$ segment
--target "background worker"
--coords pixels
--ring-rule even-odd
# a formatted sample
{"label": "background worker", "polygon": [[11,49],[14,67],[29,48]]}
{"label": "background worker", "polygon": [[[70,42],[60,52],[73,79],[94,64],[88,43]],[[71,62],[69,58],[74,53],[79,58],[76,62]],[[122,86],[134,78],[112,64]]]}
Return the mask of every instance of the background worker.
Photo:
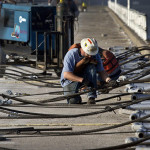
{"label": "background worker", "polygon": [[[86,38],[81,40],[81,47],[79,48],[72,48],[71,50],[66,53],[64,60],[64,66],[61,75],[61,84],[63,88],[64,92],[64,95],[71,95],[75,93],[78,93],[79,88],[83,85],[89,87],[97,88],[97,75],[96,77],[97,71],[101,77],[105,82],[109,82],[111,80],[108,76],[103,67],[101,59],[99,54],[98,53],[99,50],[98,45],[95,39],[93,38]],[[95,98],[97,97],[96,92],[96,90],[95,90],[88,93],[88,104],[95,104]],[[80,96],[76,96],[76,97],[67,99],[68,103],[73,104],[77,104],[82,102],[80,101],[82,101]]]}
{"label": "background worker", "polygon": [[113,53],[111,51],[100,48],[99,49],[99,53],[103,62],[103,65],[105,70],[111,79],[112,80],[117,80],[119,78],[121,71],[121,69],[119,63],[117,59]]}
{"label": "background worker", "polygon": [[83,1],[81,5],[82,11],[87,11],[87,4],[84,2]]}

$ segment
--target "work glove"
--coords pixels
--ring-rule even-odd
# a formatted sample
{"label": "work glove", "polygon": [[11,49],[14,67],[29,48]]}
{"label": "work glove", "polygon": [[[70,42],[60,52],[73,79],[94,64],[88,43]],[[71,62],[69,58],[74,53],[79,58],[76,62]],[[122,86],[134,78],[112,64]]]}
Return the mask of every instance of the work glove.
{"label": "work glove", "polygon": [[87,79],[85,77],[82,82],[82,84],[88,87],[94,87],[93,83]]}
{"label": "work glove", "polygon": [[117,81],[113,80],[110,80],[108,84],[110,87],[115,87],[119,85]]}

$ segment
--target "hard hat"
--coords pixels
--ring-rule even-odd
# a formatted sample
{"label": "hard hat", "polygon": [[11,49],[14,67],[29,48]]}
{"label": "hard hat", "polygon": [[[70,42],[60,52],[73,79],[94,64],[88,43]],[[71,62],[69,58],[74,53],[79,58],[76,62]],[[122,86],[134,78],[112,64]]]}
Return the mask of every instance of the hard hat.
{"label": "hard hat", "polygon": [[87,53],[89,55],[96,55],[98,52],[98,46],[97,41],[93,38],[85,38],[81,40],[81,47],[85,53]]}

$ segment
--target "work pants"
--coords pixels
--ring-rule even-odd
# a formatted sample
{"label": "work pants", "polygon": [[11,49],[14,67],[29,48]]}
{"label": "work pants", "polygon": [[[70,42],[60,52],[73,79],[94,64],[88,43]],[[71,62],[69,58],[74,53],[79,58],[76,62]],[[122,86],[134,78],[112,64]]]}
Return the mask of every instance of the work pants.
{"label": "work pants", "polygon": [[[96,66],[92,64],[89,64],[83,71],[83,73],[78,75],[79,76],[87,79],[93,83],[95,89],[96,87],[97,89],[97,80],[96,71],[97,73],[96,68]],[[63,88],[64,92],[64,94],[65,96],[70,95],[77,93],[78,93],[79,89],[83,84],[78,82],[73,82],[67,85]],[[70,104],[77,104],[81,103],[82,100],[80,95],[78,96],[76,96],[72,98],[67,98],[67,102]],[[96,98],[97,97],[96,93],[96,89],[95,91],[92,91],[88,93],[88,98],[92,97]]]}

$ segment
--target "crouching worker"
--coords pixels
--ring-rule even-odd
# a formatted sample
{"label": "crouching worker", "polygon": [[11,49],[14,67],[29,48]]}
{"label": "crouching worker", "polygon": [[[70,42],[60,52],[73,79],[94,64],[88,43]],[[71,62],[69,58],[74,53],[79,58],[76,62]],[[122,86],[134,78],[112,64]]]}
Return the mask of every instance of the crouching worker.
{"label": "crouching worker", "polygon": [[[99,50],[98,45],[95,39],[93,38],[86,38],[81,40],[81,46],[79,47],[72,47],[66,54],[64,60],[64,66],[61,75],[61,84],[63,88],[64,92],[64,95],[71,95],[77,93],[78,93],[80,87],[84,85],[84,86],[88,87],[97,88],[97,72],[105,82],[109,82],[111,80],[110,79],[107,74],[104,70],[102,62],[100,56],[98,52]],[[97,97],[96,92],[96,90],[88,93],[88,104],[95,104],[95,98]],[[81,96],[77,96],[73,98],[68,98],[67,101],[70,104],[80,104],[82,101]]]}

